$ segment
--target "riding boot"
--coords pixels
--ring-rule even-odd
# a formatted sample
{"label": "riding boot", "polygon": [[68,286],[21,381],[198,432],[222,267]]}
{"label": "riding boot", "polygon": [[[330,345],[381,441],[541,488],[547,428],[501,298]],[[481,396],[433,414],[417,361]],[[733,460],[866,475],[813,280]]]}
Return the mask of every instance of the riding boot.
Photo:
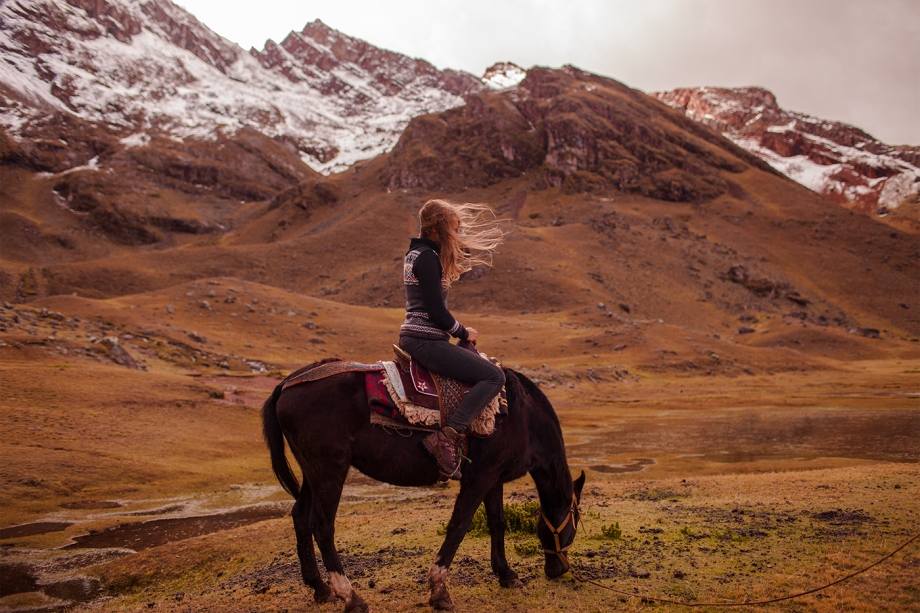
{"label": "riding boot", "polygon": [[458,447],[465,436],[449,426],[431,434],[423,440],[423,445],[436,459],[442,475],[449,479],[459,480],[461,476],[461,459]]}

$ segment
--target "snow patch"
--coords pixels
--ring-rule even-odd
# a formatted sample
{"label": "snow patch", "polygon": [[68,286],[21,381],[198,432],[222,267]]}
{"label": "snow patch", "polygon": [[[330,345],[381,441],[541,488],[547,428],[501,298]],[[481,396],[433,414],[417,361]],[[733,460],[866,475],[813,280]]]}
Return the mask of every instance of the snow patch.
{"label": "snow patch", "polygon": [[916,201],[920,195],[920,173],[916,172],[905,172],[886,180],[879,194],[878,202],[880,206],[883,206],[889,209],[895,208],[902,203],[909,200]]}
{"label": "snow patch", "polygon": [[526,71],[515,64],[508,62],[499,62],[487,69],[484,74],[482,80],[488,87],[494,90],[498,90],[516,87],[526,76]]}
{"label": "snow patch", "polygon": [[127,147],[140,147],[148,145],[150,143],[151,139],[149,135],[143,132],[139,132],[123,138],[118,141]]}

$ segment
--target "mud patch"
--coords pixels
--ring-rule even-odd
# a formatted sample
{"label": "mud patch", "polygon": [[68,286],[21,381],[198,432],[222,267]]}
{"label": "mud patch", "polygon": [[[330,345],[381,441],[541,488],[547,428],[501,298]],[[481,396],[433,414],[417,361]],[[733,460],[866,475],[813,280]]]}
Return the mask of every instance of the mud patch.
{"label": "mud patch", "polygon": [[[232,594],[240,592],[251,594],[264,594],[276,587],[289,584],[302,585],[300,562],[296,558],[290,561],[281,561],[279,557],[295,557],[293,553],[280,556],[274,560],[270,566],[226,581],[208,591]],[[382,547],[377,552],[352,554],[340,552],[340,557],[345,573],[356,589],[362,588],[360,579],[368,579],[368,587],[375,588],[375,571],[392,566],[407,558],[425,559],[431,552],[421,548]],[[325,573],[325,566],[320,558],[317,563],[321,573]],[[420,584],[425,582],[425,573],[419,573]]]}
{"label": "mud patch", "polygon": [[666,489],[647,488],[629,493],[627,497],[633,500],[643,501],[658,502],[665,500],[677,501],[678,499],[688,497],[689,493]]}
{"label": "mud patch", "polygon": [[72,510],[101,510],[117,508],[124,506],[124,504],[116,501],[98,501],[89,500],[85,501],[64,502],[59,506],[62,508]]}
{"label": "mud patch", "polygon": [[290,511],[291,503],[280,503],[247,507],[219,514],[179,518],[160,519],[145,522],[125,524],[110,529],[73,538],[74,543],[62,549],[92,548],[124,548],[140,551],[172,542],[235,528],[265,520],[283,517]]}
{"label": "mud patch", "polygon": [[874,521],[872,517],[861,510],[846,510],[838,509],[813,513],[812,517],[819,520],[828,522],[831,525],[837,526],[848,525],[860,525],[866,522]]}
{"label": "mud patch", "polygon": [[655,459],[635,458],[630,464],[614,465],[592,465],[587,467],[588,469],[603,473],[621,473],[638,472],[643,470],[648,466],[655,464]]}
{"label": "mud patch", "polygon": [[0,540],[40,535],[63,531],[74,524],[66,522],[33,522],[35,523],[24,524],[0,529]]}
{"label": "mud patch", "polygon": [[180,512],[186,509],[186,505],[182,504],[177,505],[171,505],[154,509],[129,513],[128,516],[149,516],[166,515]]}

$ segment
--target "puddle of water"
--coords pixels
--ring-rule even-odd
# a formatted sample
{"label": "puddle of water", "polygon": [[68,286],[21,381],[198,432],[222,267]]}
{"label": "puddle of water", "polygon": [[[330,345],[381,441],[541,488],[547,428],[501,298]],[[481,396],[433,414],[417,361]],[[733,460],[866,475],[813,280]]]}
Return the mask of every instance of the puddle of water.
{"label": "puddle of water", "polygon": [[43,582],[40,569],[37,565],[21,562],[8,563],[0,561],[0,575],[2,579],[0,583],[0,598],[22,593],[40,592],[69,604],[88,602],[99,594],[101,585],[98,579],[83,577],[71,577],[49,582]]}
{"label": "puddle of water", "polygon": [[234,528],[265,520],[283,517],[289,513],[292,503],[274,503],[243,508],[212,515],[160,519],[143,522],[125,524],[102,531],[74,537],[74,542],[62,549],[109,548],[122,548],[140,551],[172,542]]}
{"label": "puddle of water", "polygon": [[632,454],[654,457],[663,454],[673,454],[727,464],[769,460],[840,458],[902,462],[920,462],[920,411],[905,409],[842,409],[823,407],[790,409],[767,407],[739,410],[692,410],[677,413],[618,417],[617,423],[599,433],[578,433],[591,439],[587,442],[567,445],[569,459],[586,465],[599,464],[599,457]]}
{"label": "puddle of water", "polygon": [[86,577],[78,577],[44,585],[38,585],[47,596],[74,603],[79,603],[88,602],[96,597],[101,590],[101,584],[98,579]]}
{"label": "puddle of water", "polygon": [[30,566],[25,564],[19,563],[9,564],[0,562],[0,575],[2,575],[2,581],[0,581],[0,598],[14,594],[30,592],[37,590],[37,582]]}
{"label": "puddle of water", "polygon": [[35,523],[24,524],[0,529],[0,540],[40,535],[62,531],[74,524],[66,522],[33,522]]}
{"label": "puddle of water", "polygon": [[[132,518],[162,517],[125,523],[109,529],[74,537],[70,545],[57,549],[18,549],[14,543],[5,543],[4,559],[0,563],[0,598],[23,593],[33,603],[17,607],[0,605],[0,611],[23,613],[62,611],[98,598],[101,588],[99,580],[78,574],[86,568],[167,543],[239,527],[264,520],[279,518],[289,514],[293,501],[265,502],[265,497],[277,495],[278,486],[237,485],[209,497],[199,497],[183,500],[158,501],[160,506],[143,510],[95,513],[129,506],[129,503],[109,501],[77,501],[60,505],[69,511],[68,518],[77,521],[43,521],[0,529],[0,538],[9,539],[59,532],[85,521],[128,521]],[[223,511],[197,515],[218,501],[225,503],[232,499],[237,505]],[[263,501],[240,506],[239,502],[253,499]],[[134,504],[148,504],[155,501],[142,501]]]}

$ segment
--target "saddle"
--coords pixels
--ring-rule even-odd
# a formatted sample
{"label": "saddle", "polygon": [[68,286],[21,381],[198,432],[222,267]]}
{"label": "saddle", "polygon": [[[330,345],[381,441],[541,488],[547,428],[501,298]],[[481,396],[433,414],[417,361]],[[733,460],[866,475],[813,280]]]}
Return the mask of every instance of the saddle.
{"label": "saddle", "polygon": [[[394,345],[396,360],[367,364],[349,361],[334,360],[298,370],[287,377],[282,384],[282,389],[348,372],[365,373],[365,387],[372,423],[383,426],[429,430],[436,430],[448,420],[473,385],[468,384],[434,373],[420,365],[405,352]],[[508,412],[505,388],[470,422],[469,430],[472,435],[489,436]],[[481,356],[472,343],[462,342],[458,345]],[[496,362],[494,358],[484,358]]]}
{"label": "saddle", "polygon": [[[395,361],[379,363],[385,368],[383,373],[368,373],[366,377],[367,390],[370,407],[377,415],[372,415],[372,422],[382,425],[396,425],[388,421],[394,419],[421,429],[437,429],[450,418],[472,386],[428,370],[400,348],[394,344]],[[469,424],[469,433],[479,436],[488,436],[494,432],[496,425],[508,414],[506,394],[504,388]],[[497,364],[495,359],[481,355],[472,343],[462,341],[457,345]]]}
{"label": "saddle", "polygon": [[[472,385],[447,378],[432,372],[420,364],[394,343],[393,347],[400,377],[406,399],[415,404],[429,409],[443,411],[447,402],[448,408],[454,396],[459,396],[459,401],[468,393]],[[478,351],[473,344],[466,341],[461,341],[458,346],[479,355]]]}

